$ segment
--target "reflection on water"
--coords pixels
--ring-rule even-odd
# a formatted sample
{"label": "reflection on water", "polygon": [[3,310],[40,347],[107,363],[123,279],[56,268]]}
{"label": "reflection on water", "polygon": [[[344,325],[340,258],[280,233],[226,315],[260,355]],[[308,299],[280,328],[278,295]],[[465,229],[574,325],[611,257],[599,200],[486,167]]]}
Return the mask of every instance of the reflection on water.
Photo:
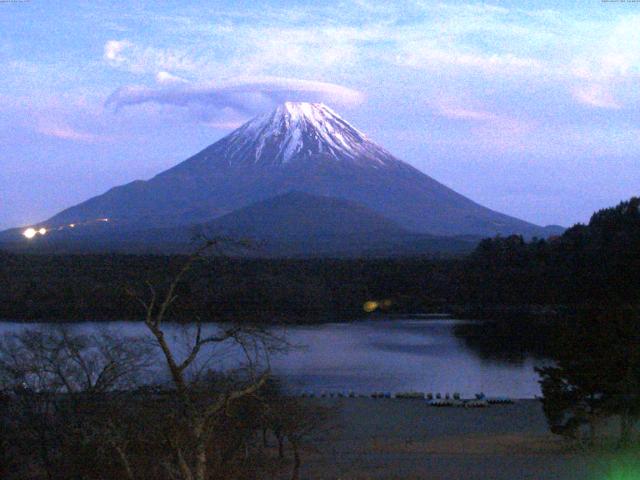
{"label": "reflection on water", "polygon": [[367,393],[375,390],[392,392],[413,390],[428,392],[459,392],[468,397],[481,391],[489,395],[505,395],[521,398],[532,398],[540,393],[537,376],[532,369],[542,361],[525,355],[516,363],[483,358],[454,334],[454,328],[465,323],[460,321],[391,320],[292,328],[287,334],[291,342],[309,346],[304,352],[289,352],[285,357],[274,359],[274,368],[303,390],[350,391]]}
{"label": "reflection on water", "polygon": [[[453,320],[411,320],[403,319],[286,327],[277,329],[277,334],[285,334],[288,341],[297,347],[285,353],[274,354],[271,359],[272,372],[284,379],[291,390],[314,392],[351,392],[368,394],[374,391],[397,392],[401,391],[446,392],[459,392],[467,397],[480,392],[490,395],[505,395],[517,398],[531,398],[541,393],[533,367],[544,362],[539,357],[521,349],[515,359],[509,356],[490,355],[482,348],[477,348],[479,338],[465,338],[464,333],[471,332],[468,322]],[[104,328],[123,336],[146,335],[145,327],[141,323],[121,322],[94,323],[85,322],[71,327],[87,333]],[[217,352],[216,361],[200,367],[226,369],[238,366],[238,351],[228,348]],[[167,325],[172,343],[180,344],[184,331],[176,325]],[[0,333],[28,328],[28,325],[0,321]],[[499,343],[509,343],[504,336]]]}
{"label": "reflection on water", "polygon": [[471,349],[482,358],[489,361],[516,363],[522,363],[531,358],[543,360],[551,357],[554,334],[559,320],[551,321],[538,320],[532,321],[511,321],[459,322],[453,327],[454,334],[463,341],[465,346]]}

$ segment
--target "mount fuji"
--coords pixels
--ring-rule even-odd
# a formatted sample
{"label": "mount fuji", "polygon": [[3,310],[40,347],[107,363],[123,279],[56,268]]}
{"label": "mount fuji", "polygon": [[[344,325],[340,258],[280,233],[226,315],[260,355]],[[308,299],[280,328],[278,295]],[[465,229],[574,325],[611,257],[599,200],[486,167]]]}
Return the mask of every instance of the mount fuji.
{"label": "mount fuji", "polygon": [[[512,234],[545,237],[558,232],[557,227],[543,227],[488,209],[459,194],[394,156],[323,104],[286,102],[267,114],[254,118],[226,136],[188,159],[146,181],[139,180],[120,186],[63,211],[37,226],[52,231],[74,226],[75,231],[95,232],[98,222],[108,223],[111,231],[123,232],[150,229],[181,227],[207,223],[222,217],[227,218],[239,209],[293,192],[306,194],[313,198],[334,198],[369,211],[369,218],[377,217],[409,234],[490,236]],[[262,209],[263,215],[269,215],[269,209]]]}

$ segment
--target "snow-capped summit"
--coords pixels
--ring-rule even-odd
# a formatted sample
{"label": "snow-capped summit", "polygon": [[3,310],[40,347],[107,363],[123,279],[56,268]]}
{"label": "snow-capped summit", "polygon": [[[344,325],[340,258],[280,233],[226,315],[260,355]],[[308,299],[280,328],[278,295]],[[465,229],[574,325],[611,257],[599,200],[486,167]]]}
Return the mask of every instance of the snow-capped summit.
{"label": "snow-capped summit", "polygon": [[346,160],[364,165],[369,164],[377,166],[392,165],[397,163],[391,154],[368,139],[366,135],[350,124],[331,109],[322,103],[285,102],[270,112],[252,119],[223,139],[220,146],[230,164],[252,163],[278,165],[319,156],[341,161]]}

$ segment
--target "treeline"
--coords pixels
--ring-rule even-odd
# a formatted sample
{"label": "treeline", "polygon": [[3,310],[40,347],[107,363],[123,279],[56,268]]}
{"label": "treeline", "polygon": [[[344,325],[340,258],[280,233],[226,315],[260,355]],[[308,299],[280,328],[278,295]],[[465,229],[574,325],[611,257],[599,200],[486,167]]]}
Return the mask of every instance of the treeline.
{"label": "treeline", "polygon": [[[561,236],[548,241],[540,240],[526,243],[519,237],[497,238],[482,241],[475,251],[464,263],[466,267],[463,283],[465,290],[460,296],[484,303],[519,303],[528,298],[531,303],[577,305],[586,303],[599,304],[637,303],[640,298],[640,292],[637,287],[640,270],[640,199],[633,197],[630,201],[621,203],[616,207],[599,211],[593,215],[588,225],[577,225],[569,229]],[[494,288],[485,288],[489,282]]]}
{"label": "treeline", "polygon": [[588,225],[577,225],[567,230],[562,236],[548,240],[535,240],[527,244],[521,237],[498,238],[483,240],[471,256],[463,261],[464,269],[460,283],[459,298],[483,305],[499,304],[508,305],[528,304],[549,305],[561,305],[580,308],[607,305],[635,305],[640,301],[640,198],[633,198],[613,208],[601,210],[593,215]]}
{"label": "treeline", "polygon": [[[445,294],[449,291],[448,278],[449,261],[438,262],[427,259],[356,260],[279,260],[224,258],[206,258],[198,261],[184,278],[178,288],[178,297],[171,312],[172,318],[189,319],[197,316],[205,320],[230,320],[310,322],[357,318],[366,315],[362,305],[370,300],[391,298],[390,310],[414,312],[434,309],[445,303]],[[142,307],[134,298],[147,296],[148,283],[160,289],[186,262],[187,256],[96,255],[26,255],[0,254],[0,318],[25,320],[54,319],[69,320],[140,319]]]}
{"label": "treeline", "polygon": [[[446,310],[468,316],[482,316],[563,313],[595,305],[632,305],[640,303],[640,199],[634,198],[615,207],[597,212],[587,225],[576,225],[557,238],[527,242],[516,236],[483,240],[472,254],[462,258],[436,259],[425,257],[378,259],[319,259],[287,260],[209,257],[196,264],[181,283],[173,313],[174,318],[216,320],[313,322],[357,318],[366,315],[362,305],[369,301],[377,301],[378,308],[394,313],[413,313]],[[186,256],[115,255],[21,255],[0,253],[0,318],[34,320],[139,319],[142,307],[134,300],[148,289],[147,284],[162,286],[186,261]]]}

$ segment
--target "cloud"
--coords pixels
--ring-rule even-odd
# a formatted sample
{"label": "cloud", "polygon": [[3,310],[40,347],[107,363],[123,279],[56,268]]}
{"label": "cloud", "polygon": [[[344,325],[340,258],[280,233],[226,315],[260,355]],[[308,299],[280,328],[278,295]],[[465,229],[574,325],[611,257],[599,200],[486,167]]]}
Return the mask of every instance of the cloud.
{"label": "cloud", "polygon": [[396,58],[398,65],[416,68],[432,69],[444,66],[465,69],[475,69],[502,76],[514,73],[519,73],[529,75],[536,74],[544,70],[544,63],[534,58],[517,56],[509,53],[505,54],[469,52],[458,51],[453,48],[444,49],[438,46],[425,45],[421,42],[405,44]]}
{"label": "cloud", "polygon": [[79,142],[90,143],[105,140],[102,137],[89,133],[77,130],[63,123],[40,122],[36,128],[37,132],[50,137]]}
{"label": "cloud", "polygon": [[3,114],[0,118],[0,130],[9,126],[1,124],[3,120],[9,119],[11,127],[45,136],[74,142],[85,143],[112,142],[115,137],[108,131],[113,123],[103,115],[104,107],[99,103],[100,97],[89,97],[81,95],[60,93],[46,95],[18,96],[12,97],[0,94],[0,110]]}
{"label": "cloud", "polygon": [[166,85],[170,84],[183,83],[188,83],[188,81],[181,77],[177,76],[165,71],[161,71],[156,74],[156,79],[157,83]]}
{"label": "cloud", "polygon": [[119,65],[125,62],[126,58],[123,54],[124,50],[132,46],[131,42],[124,40],[120,41],[116,40],[110,40],[105,43],[103,56],[110,64],[115,65]]}
{"label": "cloud", "polygon": [[[426,72],[433,83],[459,79],[472,88],[482,89],[476,76],[508,88],[512,82],[521,88],[523,83],[550,88],[560,87],[564,96],[571,101],[599,108],[622,108],[634,105],[629,96],[620,94],[628,86],[610,82],[612,78],[635,79],[640,71],[640,53],[629,46],[640,42],[640,15],[586,17],[570,9],[559,11],[521,7],[513,8],[476,3],[459,3],[410,1],[384,5],[368,0],[354,0],[337,6],[328,5],[315,8],[288,8],[264,7],[259,13],[217,8],[215,19],[187,12],[177,16],[165,16],[156,19],[173,35],[168,47],[162,48],[135,43],[125,39],[110,40],[105,44],[104,59],[109,65],[138,75],[152,74],[159,84],[168,85],[183,76],[197,83],[212,78],[233,78],[239,75],[335,79],[339,84],[346,78],[370,78],[392,69],[402,75],[409,71]],[[596,93],[594,85],[602,91],[608,90],[613,98]]]}
{"label": "cloud", "polygon": [[637,104],[638,98],[636,93],[640,82],[640,52],[635,48],[630,48],[630,45],[637,45],[640,41],[640,15],[631,15],[619,19],[611,25],[607,26],[600,34],[594,36],[593,42],[589,44],[587,48],[574,56],[570,63],[570,74],[574,79],[574,86],[570,89],[574,99],[585,105],[597,108],[610,109],[619,109]]}
{"label": "cloud", "polygon": [[493,113],[484,111],[467,108],[463,108],[444,104],[436,106],[436,113],[447,118],[454,119],[482,121],[492,121],[497,120],[501,117]]}
{"label": "cloud", "polygon": [[235,129],[243,125],[244,121],[235,121],[232,120],[228,121],[219,121],[203,122],[203,125],[216,129],[227,130]]}
{"label": "cloud", "polygon": [[608,109],[620,109],[621,105],[616,100],[608,87],[597,84],[589,84],[577,87],[573,90],[573,95],[579,102],[589,106]]}
{"label": "cloud", "polygon": [[[243,113],[254,113],[270,108],[275,104],[287,101],[300,101],[323,102],[348,106],[360,104],[364,99],[364,95],[356,90],[332,83],[280,77],[256,77],[254,78],[240,78],[225,82],[202,84],[191,83],[183,81],[163,81],[156,87],[137,86],[133,85],[119,88],[106,100],[106,105],[113,107],[117,110],[124,107],[148,103],[192,108],[202,113],[202,109],[213,109],[212,117],[224,108]],[[163,76],[164,80],[174,77]]]}
{"label": "cloud", "polygon": [[163,49],[151,47],[143,47],[128,40],[108,40],[104,46],[103,58],[109,65],[138,74],[151,73],[160,71],[178,71],[193,72],[204,67],[203,61],[196,61],[189,52],[178,48]]}

